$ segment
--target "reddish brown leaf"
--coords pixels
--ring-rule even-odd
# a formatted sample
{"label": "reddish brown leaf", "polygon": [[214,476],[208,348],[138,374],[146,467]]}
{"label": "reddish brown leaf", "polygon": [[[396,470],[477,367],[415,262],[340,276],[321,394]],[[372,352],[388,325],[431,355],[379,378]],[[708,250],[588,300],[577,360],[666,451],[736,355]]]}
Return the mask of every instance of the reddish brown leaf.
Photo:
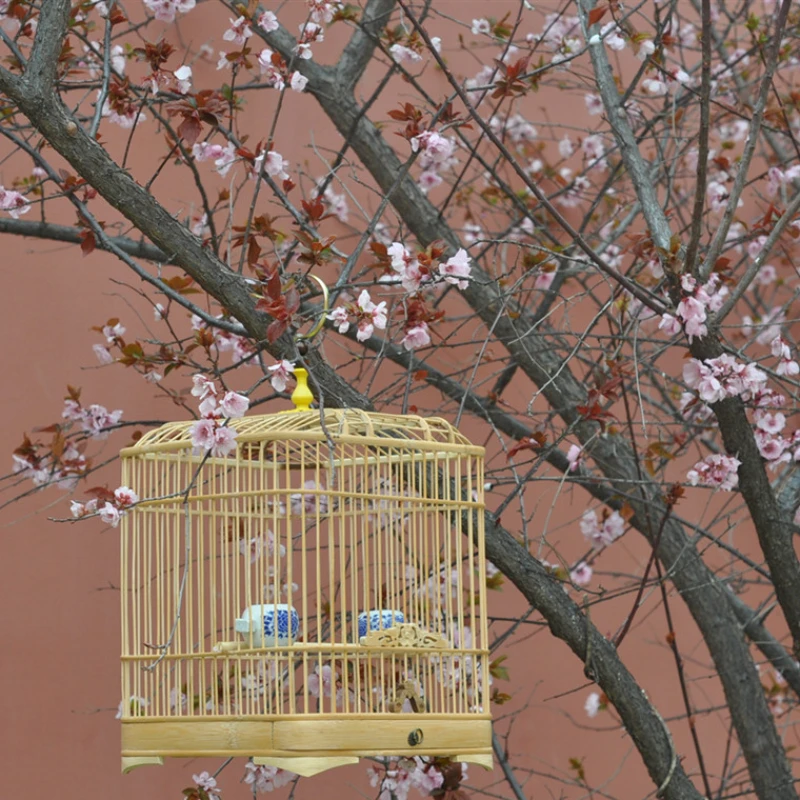
{"label": "reddish brown leaf", "polygon": [[202,130],[202,125],[194,116],[187,116],[182,121],[177,130],[178,135],[185,140],[188,145],[194,145]]}
{"label": "reddish brown leaf", "polygon": [[590,26],[600,21],[608,10],[607,6],[603,7],[597,7],[593,9],[589,12],[588,19],[588,25]]}

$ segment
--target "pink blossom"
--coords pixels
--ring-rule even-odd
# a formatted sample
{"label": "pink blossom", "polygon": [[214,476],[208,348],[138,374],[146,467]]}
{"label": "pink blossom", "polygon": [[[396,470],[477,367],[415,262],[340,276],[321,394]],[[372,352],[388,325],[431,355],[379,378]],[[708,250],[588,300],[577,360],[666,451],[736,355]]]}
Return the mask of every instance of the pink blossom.
{"label": "pink blossom", "polygon": [[757,409],[755,415],[756,427],[760,430],[768,434],[774,435],[780,433],[784,428],[786,424],[786,417],[780,412],[773,412]]}
{"label": "pink blossom", "polygon": [[423,280],[418,260],[410,254],[408,250],[399,242],[393,242],[387,249],[388,255],[390,256],[392,268],[399,274],[403,287],[407,292],[412,293],[416,292],[419,288]]}
{"label": "pink blossom", "polygon": [[340,193],[336,193],[329,184],[326,188],[323,196],[330,206],[330,210],[337,218],[341,223],[347,223],[349,211],[346,194]]}
{"label": "pink blossom", "polygon": [[78,518],[97,513],[98,501],[95,497],[85,503],[81,503],[77,501],[71,501],[71,512],[74,518]]}
{"label": "pink blossom", "polygon": [[569,472],[576,472],[582,462],[582,457],[583,449],[579,446],[574,444],[570,446],[567,455],[567,459],[569,463]]}
{"label": "pink blossom", "polygon": [[187,65],[181,65],[173,74],[176,81],[176,86],[178,93],[185,95],[191,91],[192,81],[192,67]]}
{"label": "pink blossom", "polygon": [[236,20],[230,19],[231,26],[223,33],[222,39],[226,41],[231,41],[238,45],[243,46],[252,34],[252,30],[249,25],[247,20],[244,16],[240,16]]}
{"label": "pink blossom", "polygon": [[605,24],[601,29],[601,36],[604,42],[611,50],[618,51],[625,49],[626,44],[625,40],[621,35],[622,31],[618,26],[616,22],[611,21]]}
{"label": "pink blossom", "polygon": [[738,467],[742,464],[736,457],[721,454],[712,454],[695,464],[693,469],[687,473],[687,480],[694,486],[700,485],[719,488],[725,491],[731,491],[738,486]]}
{"label": "pink blossom", "polygon": [[399,44],[394,44],[389,48],[389,52],[394,61],[400,65],[410,67],[422,60],[422,56],[414,50]]}
{"label": "pink blossom", "polygon": [[674,336],[679,334],[682,330],[682,328],[679,320],[668,313],[664,313],[659,324],[659,329],[664,331],[668,336]]}
{"label": "pink blossom", "polygon": [[204,790],[208,796],[209,800],[216,800],[219,796],[220,790],[217,786],[216,779],[206,771],[204,771],[199,774],[192,775],[192,779],[194,780],[198,787]]}
{"label": "pink blossom", "polygon": [[591,93],[585,95],[584,98],[589,115],[598,115],[603,113],[604,109],[603,102],[599,95]]}
{"label": "pink blossom", "polygon": [[303,92],[309,80],[298,71],[294,71],[291,76],[290,85],[291,89],[297,92]]}
{"label": "pink blossom", "polygon": [[539,270],[534,281],[534,287],[539,290],[544,291],[549,290],[556,276],[556,270]]}
{"label": "pink blossom", "polygon": [[108,429],[116,425],[122,415],[122,410],[117,410],[110,412],[104,407],[98,404],[93,404],[84,410],[82,418],[82,424],[84,432],[88,433],[92,438],[99,439],[106,439],[108,434]]}
{"label": "pink blossom", "polygon": [[100,344],[93,344],[93,350],[100,364],[106,365],[114,362],[115,360],[108,349],[104,346]]}
{"label": "pink blossom", "polygon": [[114,527],[118,526],[121,514],[118,508],[107,501],[99,510],[99,516],[103,522]]}
{"label": "pink blossom", "polygon": [[237,447],[236,441],[238,434],[236,430],[227,426],[218,426],[214,431],[214,442],[211,448],[211,455],[215,457],[224,457],[235,451]]}
{"label": "pink blossom", "polygon": [[126,486],[119,486],[114,492],[114,496],[117,503],[120,508],[131,506],[139,502],[139,497],[133,490]]}
{"label": "pink blossom", "polygon": [[483,17],[479,19],[472,19],[471,33],[474,35],[486,34],[487,35],[491,34],[491,25],[489,21]]}
{"label": "pink blossom", "polygon": [[285,85],[284,77],[279,69],[272,63],[273,52],[270,48],[265,48],[260,53],[258,57],[258,61],[261,73],[264,76],[267,83],[278,90],[282,90]]}
{"label": "pink blossom", "polygon": [[401,343],[404,348],[409,351],[424,347],[430,344],[431,340],[428,331],[428,326],[426,322],[421,322],[408,329]]}
{"label": "pink blossom", "polygon": [[311,18],[315,22],[321,24],[327,24],[332,22],[335,12],[343,7],[342,3],[335,0],[307,0],[307,4]]}
{"label": "pink blossom", "polygon": [[106,336],[108,343],[112,343],[117,339],[122,337],[126,331],[126,328],[119,323],[115,323],[113,326],[109,325],[105,325],[102,330],[103,335]]}
{"label": "pink blossom", "polygon": [[601,525],[598,521],[596,511],[588,510],[583,515],[580,522],[580,530],[584,536],[595,550],[601,550],[605,547],[609,546],[624,533],[624,520],[616,510],[610,513]]}
{"label": "pink blossom", "polygon": [[642,88],[647,92],[655,96],[662,96],[667,94],[668,89],[667,85],[663,80],[656,78],[647,78],[641,81]]}
{"label": "pink blossom", "polygon": [[769,466],[775,467],[778,463],[785,462],[790,460],[790,455],[786,451],[789,446],[789,441],[780,436],[773,436],[761,430],[756,430],[755,435],[756,443],[758,447],[760,455],[766,460],[773,463]]}
{"label": "pink blossom", "polygon": [[249,399],[244,395],[232,391],[228,391],[220,402],[219,407],[226,418],[240,418],[246,413],[249,407]]}
{"label": "pink blossom", "polygon": [[581,560],[570,572],[570,578],[573,583],[580,586],[588,584],[591,579],[593,572],[591,566],[582,561]]}
{"label": "pink blossom", "polygon": [[348,310],[343,306],[338,306],[331,311],[327,316],[327,319],[332,322],[337,328],[338,332],[342,334],[346,333],[349,328],[350,324],[348,317]]}
{"label": "pink blossom", "polygon": [[293,493],[290,497],[290,508],[292,513],[296,515],[300,515],[304,512],[311,515],[316,513],[319,505],[319,513],[324,514],[328,513],[329,505],[329,499],[327,495],[316,495],[316,489],[324,489],[324,486],[320,485],[313,479],[309,479],[304,482],[303,487],[308,493]]}
{"label": "pink blossom", "polygon": [[298,776],[290,771],[272,766],[257,765],[252,762],[248,762],[245,766],[245,773],[243,781],[247,785],[252,786],[255,792],[262,793],[271,792],[276,789],[281,788],[297,778]]}
{"label": "pink blossom", "polygon": [[357,306],[361,316],[358,326],[356,337],[358,341],[365,341],[372,335],[374,328],[385,329],[387,324],[386,307],[386,302],[384,301],[377,305],[373,303],[368,292],[365,288],[360,294],[357,302]]}
{"label": "pink blossom", "polygon": [[410,139],[410,144],[413,152],[417,152],[421,149],[425,159],[424,166],[429,166],[433,164],[440,165],[444,164],[453,154],[453,144],[452,140],[434,131],[426,131]]}
{"label": "pink blossom", "polygon": [[199,450],[211,450],[214,445],[216,424],[214,420],[205,418],[197,421],[191,427],[189,431],[191,437],[192,445]]}
{"label": "pink blossom", "polygon": [[432,170],[424,170],[419,176],[417,181],[421,190],[426,193],[432,189],[435,188],[443,183],[443,178],[436,172]]}
{"label": "pink blossom", "polygon": [[287,360],[282,360],[267,368],[272,374],[270,381],[273,388],[276,392],[285,392],[289,375],[293,373],[295,369],[295,365],[291,362]]}
{"label": "pink blossom", "polygon": [[443,264],[438,265],[440,273],[446,282],[458,286],[459,289],[463,290],[467,288],[469,284],[466,279],[470,277],[471,269],[467,252],[463,248],[459,248],[455,255],[450,258]]}
{"label": "pink blossom", "polygon": [[565,135],[560,141],[558,147],[560,156],[565,159],[570,157],[575,151],[575,145],[568,135]]}
{"label": "pink blossom", "polygon": [[276,16],[272,11],[265,11],[258,17],[258,25],[267,33],[277,30],[280,26]]}
{"label": "pink blossom", "polygon": [[690,341],[696,336],[701,337],[707,335],[707,326],[704,324],[707,317],[704,305],[697,299],[693,297],[684,297],[680,302],[677,309],[677,315],[683,322],[685,331]]}
{"label": "pink blossom", "polygon": [[331,667],[326,664],[321,667],[317,666],[314,671],[308,677],[308,689],[310,694],[315,697],[326,696],[331,696],[331,689],[334,679]]}
{"label": "pink blossom", "polygon": [[191,390],[191,395],[202,400],[211,395],[215,396],[218,392],[215,382],[209,379],[203,375],[198,373],[192,377],[193,386]]}
{"label": "pink blossom", "polygon": [[13,190],[7,190],[0,185],[0,209],[8,211],[11,217],[16,219],[20,216],[29,212],[32,207],[20,192]]}
{"label": "pink blossom", "polygon": [[84,415],[83,410],[78,402],[72,399],[68,398],[64,400],[64,407],[62,411],[62,418],[75,421],[82,420]]}
{"label": "pink blossom", "polygon": [[289,163],[284,159],[281,154],[275,151],[267,151],[266,156],[263,152],[256,157],[253,170],[253,177],[257,176],[260,172],[261,168],[261,163],[265,161],[264,168],[264,172],[271,177],[276,177],[281,180],[285,180],[289,177],[284,168],[289,167]]}
{"label": "pink blossom", "polygon": [[219,416],[217,396],[210,394],[203,398],[199,405],[199,412],[202,417],[207,418],[213,418]]}
{"label": "pink blossom", "polygon": [[157,20],[167,22],[174,22],[177,13],[185,14],[195,8],[196,0],[144,0],[146,8],[152,12]]}

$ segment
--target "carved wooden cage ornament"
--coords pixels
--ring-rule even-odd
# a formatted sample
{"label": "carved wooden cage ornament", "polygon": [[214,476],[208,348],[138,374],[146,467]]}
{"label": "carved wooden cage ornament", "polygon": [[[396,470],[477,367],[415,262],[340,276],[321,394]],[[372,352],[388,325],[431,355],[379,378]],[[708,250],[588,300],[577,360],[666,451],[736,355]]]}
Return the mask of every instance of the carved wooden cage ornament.
{"label": "carved wooden cage ornament", "polygon": [[345,410],[298,410],[229,421],[237,432],[237,450],[226,458],[193,451],[189,422],[166,424],[122,451],[122,481],[143,499],[121,524],[122,686],[122,758],[124,770],[171,756],[245,756],[304,775],[356,761],[361,756],[447,756],[492,767],[484,543],[483,448],[471,444],[446,420]]}

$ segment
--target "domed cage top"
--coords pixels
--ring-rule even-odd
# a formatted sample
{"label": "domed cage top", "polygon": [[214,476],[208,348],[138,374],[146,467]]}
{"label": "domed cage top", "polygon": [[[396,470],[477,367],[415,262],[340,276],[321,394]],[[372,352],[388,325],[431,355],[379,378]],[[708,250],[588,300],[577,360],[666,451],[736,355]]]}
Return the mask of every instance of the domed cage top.
{"label": "domed cage top", "polygon": [[122,521],[122,749],[124,769],[174,756],[246,756],[305,775],[372,755],[437,755],[492,765],[485,593],[483,448],[474,446],[445,420],[344,410],[313,410],[258,416],[229,421],[237,432],[237,450],[228,457],[213,457],[192,447],[191,422],[167,424],[122,451],[122,479],[142,501]]}

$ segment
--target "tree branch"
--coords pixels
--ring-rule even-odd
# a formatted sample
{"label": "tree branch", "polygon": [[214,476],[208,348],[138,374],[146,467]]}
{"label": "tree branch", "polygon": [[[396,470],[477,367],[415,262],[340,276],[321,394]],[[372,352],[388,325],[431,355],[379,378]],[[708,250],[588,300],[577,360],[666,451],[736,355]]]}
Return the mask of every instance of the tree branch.
{"label": "tree branch", "polygon": [[380,31],[387,23],[395,4],[395,0],[369,0],[365,6],[357,28],[343,51],[336,68],[337,77],[345,88],[349,90],[354,90],[373,54],[375,47],[375,42]]}

